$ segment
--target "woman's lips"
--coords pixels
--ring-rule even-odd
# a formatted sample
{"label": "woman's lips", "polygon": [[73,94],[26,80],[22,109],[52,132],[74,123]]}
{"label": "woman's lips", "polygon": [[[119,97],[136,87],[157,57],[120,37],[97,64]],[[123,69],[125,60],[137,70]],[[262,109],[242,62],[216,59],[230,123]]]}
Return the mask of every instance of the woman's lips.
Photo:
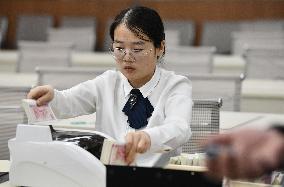
{"label": "woman's lips", "polygon": [[126,71],[129,73],[133,72],[133,71],[136,69],[130,66],[125,66],[124,69]]}

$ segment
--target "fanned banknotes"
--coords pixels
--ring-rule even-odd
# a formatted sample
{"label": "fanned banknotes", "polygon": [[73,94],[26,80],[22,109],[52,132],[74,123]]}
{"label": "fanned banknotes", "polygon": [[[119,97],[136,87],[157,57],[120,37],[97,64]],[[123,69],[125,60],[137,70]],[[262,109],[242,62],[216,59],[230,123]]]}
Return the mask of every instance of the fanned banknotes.
{"label": "fanned banknotes", "polygon": [[44,105],[40,106],[37,106],[36,101],[37,100],[29,99],[23,99],[22,101],[22,105],[28,118],[28,122],[29,124],[33,124],[42,122],[46,122],[53,121],[57,120],[57,119],[52,110],[49,104]]}

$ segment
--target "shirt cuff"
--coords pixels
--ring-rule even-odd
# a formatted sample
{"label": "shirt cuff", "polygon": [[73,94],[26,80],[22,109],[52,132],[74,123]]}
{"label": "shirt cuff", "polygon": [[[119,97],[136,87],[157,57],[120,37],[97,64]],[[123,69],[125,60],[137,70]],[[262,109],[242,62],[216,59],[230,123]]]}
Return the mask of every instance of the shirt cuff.
{"label": "shirt cuff", "polygon": [[165,146],[163,141],[161,141],[161,140],[159,132],[159,130],[155,128],[151,128],[147,129],[141,130],[147,133],[150,137],[151,141],[151,145],[149,151],[152,152],[158,152],[162,153],[163,152],[167,152],[173,149],[170,146],[166,145]]}

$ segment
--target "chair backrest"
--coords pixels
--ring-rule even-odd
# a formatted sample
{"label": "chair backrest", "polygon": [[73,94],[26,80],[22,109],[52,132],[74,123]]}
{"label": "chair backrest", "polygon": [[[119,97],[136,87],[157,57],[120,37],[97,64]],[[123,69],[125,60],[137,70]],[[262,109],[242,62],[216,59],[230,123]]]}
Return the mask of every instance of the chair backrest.
{"label": "chair backrest", "polygon": [[283,31],[284,29],[284,21],[282,20],[259,20],[255,21],[245,21],[241,22],[239,28],[240,26],[240,31],[264,31],[268,32]]}
{"label": "chair backrest", "polygon": [[[194,40],[195,36],[195,27],[194,22],[190,21],[176,20],[165,20],[164,23],[166,38],[166,45],[169,46],[175,45],[184,46],[188,46],[193,45]],[[168,33],[168,37],[167,35]]]}
{"label": "chair backrest", "polygon": [[190,127],[191,127],[192,135],[188,142],[182,146],[182,152],[189,153],[198,153],[203,152],[203,151],[200,145],[200,142],[206,138],[207,136],[219,133],[219,121],[220,109],[222,105],[222,100],[220,99],[209,99],[207,100],[193,100],[194,104],[192,110],[192,117]]}
{"label": "chair backrest", "polygon": [[254,32],[248,31],[242,31],[238,32],[233,32],[232,35],[232,51],[234,55],[244,55],[245,52],[248,48],[253,47],[266,47],[268,43],[270,47],[279,47],[284,46],[284,32],[278,31],[271,32],[263,31]]}
{"label": "chair backrest", "polygon": [[0,105],[3,106],[20,106],[21,104],[21,100],[26,98],[27,95],[32,87],[24,86],[0,86]]}
{"label": "chair backrest", "polygon": [[63,16],[62,18],[60,27],[55,29],[53,28],[49,29],[48,34],[49,41],[66,42],[70,42],[74,43],[74,49],[80,51],[94,51],[94,49],[96,41],[96,21],[94,17],[85,17],[81,16],[76,17],[70,16]]}
{"label": "chair backrest", "polygon": [[77,51],[92,51],[94,50],[95,40],[95,33],[94,28],[90,27],[86,27],[78,28],[74,27],[74,28],[69,27],[65,27],[63,28],[49,29],[48,32],[48,40],[52,42],[72,42],[74,45],[74,50]]}
{"label": "chair backrest", "polygon": [[61,22],[61,26],[59,27],[70,28],[87,28],[85,27],[91,28],[95,28],[96,26],[96,21],[95,17],[76,16],[75,16],[63,16]]}
{"label": "chair backrest", "polygon": [[244,80],[244,76],[242,73],[240,76],[234,75],[225,75],[205,74],[190,74],[186,76],[191,80],[192,84],[192,93],[193,99],[199,99],[218,98],[222,98],[223,103],[222,108],[222,110],[229,111],[240,111],[241,97],[242,81]]}
{"label": "chair backrest", "polygon": [[22,124],[27,122],[27,119],[23,110],[20,106],[4,106],[0,105],[0,153],[0,160],[9,160],[10,155],[9,153],[8,144],[8,140],[15,137],[16,133],[16,128],[17,124]]}
{"label": "chair backrest", "polygon": [[36,72],[38,76],[38,85],[43,85],[47,84],[51,85],[55,88],[60,90],[69,88],[85,81],[93,79],[97,76],[103,73],[107,69],[93,68],[81,68],[77,67],[63,68],[55,67],[57,68],[51,67],[36,67]]}
{"label": "chair backrest", "polygon": [[50,42],[34,42],[22,41],[20,42],[19,43],[19,58],[17,64],[16,71],[19,72],[34,72],[36,66],[61,67],[70,67],[71,65],[71,53],[73,48],[73,44],[72,43]]}
{"label": "chair backrest", "polygon": [[181,46],[177,46],[175,47],[169,47],[166,51],[166,53],[164,61],[165,62],[160,65],[166,69],[174,71],[178,73],[197,73],[195,72],[202,73],[212,73],[213,71],[213,56],[217,48],[213,47],[204,47],[206,46],[200,47]]}
{"label": "chair backrest", "polygon": [[245,56],[246,61],[245,72],[247,77],[250,78],[271,79],[284,79],[284,45],[283,47],[275,48],[269,46],[265,48],[250,48],[246,51]]}
{"label": "chair backrest", "polygon": [[18,17],[17,36],[17,41],[25,40],[34,41],[47,41],[47,30],[52,27],[52,17],[47,15],[22,15]]}
{"label": "chair backrest", "polygon": [[231,33],[239,30],[239,22],[233,21],[207,21],[203,23],[201,43],[202,46],[216,46],[217,52],[218,53],[230,53],[231,51]]}

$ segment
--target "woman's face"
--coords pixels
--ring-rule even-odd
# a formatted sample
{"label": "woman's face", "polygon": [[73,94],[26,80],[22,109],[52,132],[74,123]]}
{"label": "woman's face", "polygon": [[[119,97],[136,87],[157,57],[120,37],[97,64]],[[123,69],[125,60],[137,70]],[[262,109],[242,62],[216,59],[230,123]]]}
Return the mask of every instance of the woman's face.
{"label": "woman's face", "polygon": [[155,48],[153,43],[149,39],[146,35],[143,35],[143,40],[139,38],[122,23],[122,24],[118,25],[114,31],[114,40],[113,47],[116,61],[118,68],[123,75],[127,78],[130,83],[134,88],[138,88],[142,86],[148,82],[152,77],[154,73],[157,61],[157,56],[161,56],[163,53],[164,46],[163,42],[161,48]]}

